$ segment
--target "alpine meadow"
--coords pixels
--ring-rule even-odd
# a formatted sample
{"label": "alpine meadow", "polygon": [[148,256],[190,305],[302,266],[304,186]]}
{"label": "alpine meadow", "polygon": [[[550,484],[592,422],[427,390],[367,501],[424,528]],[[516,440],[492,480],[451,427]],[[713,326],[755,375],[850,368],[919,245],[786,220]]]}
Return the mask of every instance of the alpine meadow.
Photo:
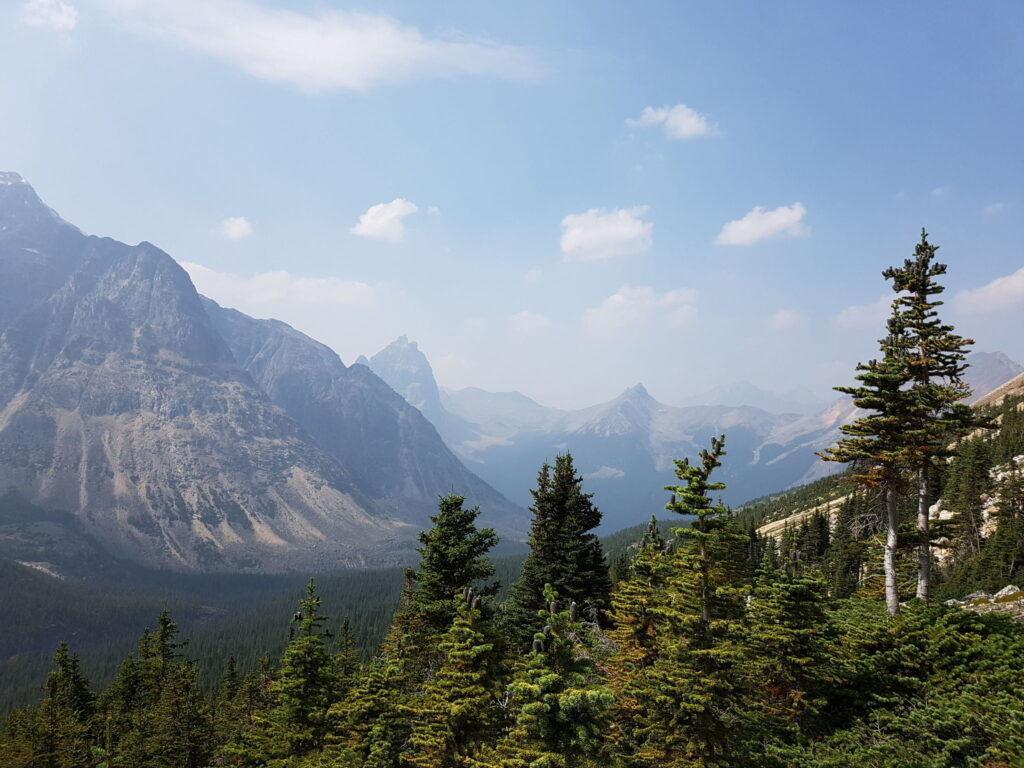
{"label": "alpine meadow", "polygon": [[1024,364],[1024,258],[1016,225],[1024,208],[1024,6],[1014,0],[984,3],[643,0],[638,3],[352,3],[347,0],[14,0],[0,7],[0,531],[0,768],[1009,768],[1024,766]]}

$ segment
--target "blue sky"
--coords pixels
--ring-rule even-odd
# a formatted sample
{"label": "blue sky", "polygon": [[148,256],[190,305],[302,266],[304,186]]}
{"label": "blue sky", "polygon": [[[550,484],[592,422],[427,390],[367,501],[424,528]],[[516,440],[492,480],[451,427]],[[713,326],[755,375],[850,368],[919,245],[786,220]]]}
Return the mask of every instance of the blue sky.
{"label": "blue sky", "polygon": [[850,380],[853,364],[872,355],[884,314],[882,269],[909,256],[923,225],[950,266],[948,317],[981,348],[1023,359],[1024,259],[1016,229],[1024,208],[1024,7],[1021,3],[587,2],[388,2],[358,5],[329,0],[3,0],[0,4],[0,169],[20,171],[64,217],[91,233],[155,243],[187,266],[201,292],[253,315],[278,317],[334,347],[347,363],[406,332],[428,353],[443,384],[519,390],[550,405],[581,406],[609,398],[639,380],[666,403],[744,378],[774,389],[808,388],[819,393]]}

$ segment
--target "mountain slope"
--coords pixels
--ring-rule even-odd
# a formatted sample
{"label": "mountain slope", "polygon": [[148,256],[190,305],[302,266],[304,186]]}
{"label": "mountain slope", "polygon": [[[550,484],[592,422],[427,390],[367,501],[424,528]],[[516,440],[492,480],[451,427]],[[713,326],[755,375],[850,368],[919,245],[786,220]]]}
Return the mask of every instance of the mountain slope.
{"label": "mountain slope", "polygon": [[427,422],[365,368],[346,369],[331,351],[282,324],[251,319],[205,304],[178,263],[148,242],[134,246],[83,234],[45,206],[28,184],[16,174],[0,175],[0,488],[49,513],[65,513],[64,523],[0,533],[0,541],[15,541],[20,557],[40,560],[82,531],[112,556],[152,566],[189,570],[303,570],[403,561],[412,555],[415,534],[440,493],[467,490],[512,524],[518,511],[457,462]]}
{"label": "mountain slope", "polygon": [[435,511],[438,497],[454,490],[467,496],[469,503],[482,506],[482,522],[495,526],[508,537],[523,538],[528,516],[467,469],[447,447],[426,417],[362,364],[346,368],[333,350],[277,320],[256,320],[206,299],[204,303],[214,326],[227,343],[237,361],[273,400],[301,425],[325,449],[352,475],[361,502],[367,507],[420,526]]}

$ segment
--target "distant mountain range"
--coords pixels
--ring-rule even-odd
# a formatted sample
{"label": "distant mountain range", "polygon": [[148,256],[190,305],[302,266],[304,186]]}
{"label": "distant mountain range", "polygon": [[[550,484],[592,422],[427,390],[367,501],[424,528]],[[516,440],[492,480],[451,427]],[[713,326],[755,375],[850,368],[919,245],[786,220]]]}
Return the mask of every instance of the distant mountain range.
{"label": "distant mountain range", "polygon": [[524,537],[528,516],[473,473],[449,450],[427,418],[364,366],[346,367],[332,350],[278,321],[251,318],[200,297],[184,270],[167,254],[147,242],[134,246],[84,234],[47,207],[20,175],[3,172],[0,183],[0,556],[60,568],[51,561],[82,556],[82,550],[149,566],[187,570],[272,571],[406,562],[440,495],[456,490],[484,508],[486,520],[511,540]]}
{"label": "distant mountain range", "polygon": [[[657,402],[640,383],[609,402],[575,411],[549,408],[517,392],[490,392],[473,387],[455,391],[438,388],[428,360],[417,344],[403,336],[369,359],[359,359],[431,419],[446,442],[474,471],[518,504],[528,505],[538,467],[561,452],[570,451],[604,515],[604,530],[609,531],[639,523],[662,509],[668,495],[661,489],[675,477],[673,459],[695,455],[715,435],[726,433],[728,454],[720,476],[727,486],[721,497],[734,506],[759,496],[818,479],[841,467],[821,461],[815,453],[834,443],[841,427],[860,415],[847,396],[826,403],[803,391],[779,395],[745,383],[703,394],[710,402],[673,406]],[[985,393],[1024,370],[1002,353],[973,353],[966,378],[976,392]]]}

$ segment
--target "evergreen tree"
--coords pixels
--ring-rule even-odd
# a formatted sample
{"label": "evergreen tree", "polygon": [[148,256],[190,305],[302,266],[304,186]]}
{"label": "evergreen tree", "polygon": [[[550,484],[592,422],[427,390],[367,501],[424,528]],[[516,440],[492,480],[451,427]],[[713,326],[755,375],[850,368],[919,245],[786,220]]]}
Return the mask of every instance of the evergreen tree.
{"label": "evergreen tree", "polygon": [[261,765],[277,760],[307,754],[322,747],[328,727],[328,710],[337,698],[331,658],[327,648],[327,635],[323,627],[326,619],[320,612],[321,601],[317,595],[314,581],[310,580],[293,621],[292,637],[285,649],[277,675],[270,687],[273,706],[267,714],[256,716],[256,728],[249,732],[239,752],[246,764]]}
{"label": "evergreen tree", "polygon": [[854,469],[851,479],[864,487],[881,489],[885,497],[886,511],[886,537],[884,555],[885,598],[889,615],[898,614],[900,601],[896,573],[896,558],[898,543],[897,495],[903,486],[907,467],[913,465],[917,440],[912,431],[918,422],[918,414],[908,390],[913,380],[907,360],[910,341],[902,325],[898,303],[894,301],[893,312],[888,321],[889,335],[879,341],[883,358],[858,365],[856,379],[862,383],[854,387],[836,387],[837,391],[850,395],[856,407],[869,411],[868,415],[840,428],[844,436],[834,446],[819,454],[824,460],[853,464]]}
{"label": "evergreen tree", "polygon": [[78,768],[92,765],[91,756],[90,722],[95,702],[87,682],[80,671],[78,658],[71,654],[66,643],[61,642],[54,655],[53,662],[44,687],[44,697],[36,713],[38,720],[36,736],[30,740],[34,757],[31,764],[40,768]]}
{"label": "evergreen tree", "polygon": [[674,495],[667,508],[678,513],[697,517],[690,527],[675,529],[678,554],[666,591],[670,598],[662,614],[663,630],[654,650],[655,659],[641,674],[636,684],[638,712],[634,725],[635,753],[623,755],[626,766],[665,766],[671,768],[714,768],[738,764],[737,748],[741,740],[742,690],[737,666],[743,653],[738,643],[743,613],[743,561],[748,542],[746,536],[734,530],[725,506],[712,500],[711,494],[726,487],[709,479],[724,455],[724,437],[712,439],[712,448],[701,452],[699,465],[691,466],[687,459],[676,460],[676,474],[682,484],[666,486]]}
{"label": "evergreen tree", "polygon": [[850,494],[839,507],[835,520],[831,543],[823,565],[823,569],[829,593],[835,598],[847,598],[853,595],[858,585],[864,551],[864,547],[855,534],[852,523],[862,496],[855,492]]}
{"label": "evergreen tree", "polygon": [[601,765],[602,733],[610,719],[614,696],[598,677],[593,659],[595,640],[581,622],[577,605],[573,602],[560,609],[554,588],[545,584],[543,596],[549,608],[538,611],[538,622],[547,624],[535,635],[531,652],[521,664],[509,689],[514,720],[512,728],[494,749],[485,750],[468,763],[475,768],[588,768]]}
{"label": "evergreen tree", "polygon": [[477,529],[476,521],[480,513],[479,508],[463,509],[464,496],[450,495],[439,500],[439,514],[431,516],[432,528],[419,534],[420,548],[420,564],[413,576],[414,590],[411,595],[411,607],[425,617],[430,628],[436,632],[444,632],[451,624],[457,611],[457,602],[454,597],[467,587],[476,585],[482,594],[491,595],[497,591],[497,584],[485,585],[481,583],[494,574],[494,568],[486,554],[499,540],[492,528]]}
{"label": "evergreen tree", "polygon": [[968,347],[975,343],[954,333],[954,327],[940,321],[937,308],[944,303],[936,298],[945,288],[934,279],[946,273],[947,266],[934,260],[937,247],[928,242],[926,233],[923,229],[913,258],[905,260],[904,266],[887,268],[883,275],[892,281],[892,288],[898,295],[893,303],[909,345],[909,352],[905,357],[912,384],[906,393],[913,415],[905,427],[914,444],[909,466],[917,479],[918,582],[916,597],[928,600],[930,591],[931,539],[929,528],[929,510],[931,502],[930,474],[935,460],[948,454],[947,444],[973,428],[984,424],[963,401],[971,395],[970,387],[961,380]]}
{"label": "evergreen tree", "polygon": [[427,685],[423,694],[413,706],[413,724],[408,749],[403,756],[403,763],[414,768],[452,768],[465,765],[468,757],[486,736],[491,735],[498,718],[497,700],[501,682],[501,660],[495,641],[493,628],[485,614],[480,596],[468,587],[458,601],[458,611],[452,626],[441,640],[440,647],[444,660],[436,676]]}
{"label": "evergreen tree", "polygon": [[582,492],[582,477],[577,475],[571,455],[557,456],[554,468],[546,463],[541,468],[533,495],[533,518],[529,537],[530,551],[522,567],[519,579],[512,587],[510,598],[504,606],[504,628],[511,641],[524,647],[540,627],[538,616],[544,605],[544,584],[550,584],[563,599],[574,601],[595,621],[609,605],[611,582],[600,540],[591,531],[601,523],[601,513],[592,501],[593,494]]}

